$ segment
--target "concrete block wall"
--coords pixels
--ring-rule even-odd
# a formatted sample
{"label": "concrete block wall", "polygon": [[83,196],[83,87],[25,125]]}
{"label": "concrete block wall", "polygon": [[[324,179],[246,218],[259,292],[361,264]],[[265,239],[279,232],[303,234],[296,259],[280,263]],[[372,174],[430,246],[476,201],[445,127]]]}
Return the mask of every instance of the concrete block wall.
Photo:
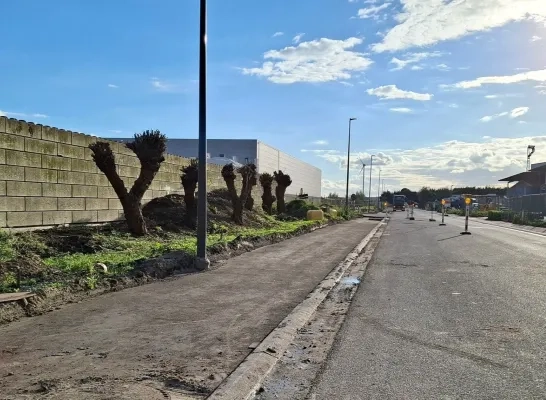
{"label": "concrete block wall", "polygon": [[[115,193],[105,176],[95,165],[88,145],[98,140],[102,142],[106,140],[92,136],[14,119],[0,117],[0,228],[25,228],[66,224],[110,222],[122,217],[122,207]],[[143,204],[152,199],[173,193],[183,194],[180,179],[180,169],[190,163],[189,159],[167,154],[166,159],[148,191],[144,195]],[[140,171],[140,163],[135,154],[121,143],[108,141],[115,155],[119,174],[126,186],[129,190]],[[208,165],[208,190],[224,188],[225,184],[220,173],[222,167],[215,165]],[[260,190],[256,188],[254,195],[259,205]]]}

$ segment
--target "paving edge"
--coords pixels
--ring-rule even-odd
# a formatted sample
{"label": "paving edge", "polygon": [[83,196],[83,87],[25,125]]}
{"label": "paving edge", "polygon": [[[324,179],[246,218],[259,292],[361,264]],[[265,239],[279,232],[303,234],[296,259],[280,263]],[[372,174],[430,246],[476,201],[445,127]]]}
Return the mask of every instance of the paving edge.
{"label": "paving edge", "polygon": [[326,277],[322,282],[318,284],[305,300],[295,307],[292,311],[239,365],[206,399],[211,400],[249,400],[254,396],[266,377],[272,370],[288,346],[297,334],[298,330],[308,322],[320,305],[342,277],[345,272],[353,263],[382,226],[387,224],[380,220],[371,231]]}
{"label": "paving edge", "polygon": [[[493,223],[497,221],[490,221],[470,218],[469,222],[470,221],[486,225],[494,226],[503,229],[511,230],[526,233],[530,233],[535,235],[546,236],[546,228],[535,227],[528,225],[508,226],[500,225]],[[536,228],[541,229],[545,230],[541,232],[539,231],[535,231]],[[461,216],[457,216],[457,218],[463,219],[466,217]],[[526,226],[529,228],[522,228]]]}

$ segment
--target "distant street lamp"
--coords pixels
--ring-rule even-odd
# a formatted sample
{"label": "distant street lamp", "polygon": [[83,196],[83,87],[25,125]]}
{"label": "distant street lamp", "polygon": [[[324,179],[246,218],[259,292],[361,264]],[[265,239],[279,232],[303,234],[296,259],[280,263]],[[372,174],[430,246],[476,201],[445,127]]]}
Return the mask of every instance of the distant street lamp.
{"label": "distant street lamp", "polygon": [[381,181],[381,169],[379,169],[378,184],[378,199],[377,203],[378,205],[378,210],[380,206],[380,197]]}
{"label": "distant street lamp", "polygon": [[210,264],[206,251],[207,239],[207,145],[206,122],[206,78],[207,64],[206,55],[207,33],[206,24],[207,20],[206,15],[206,0],[200,0],[200,24],[199,47],[199,127],[198,160],[198,180],[197,231],[197,248],[196,267],[200,270],[205,270],[209,268]]}
{"label": "distant street lamp", "polygon": [[370,212],[371,208],[371,189],[372,177],[373,159],[375,156],[376,155],[371,155],[370,160],[370,175],[369,188],[368,207],[368,212]]}
{"label": "distant street lamp", "polygon": [[348,140],[347,164],[347,169],[346,186],[346,190],[345,207],[347,213],[349,209],[349,190],[350,168],[350,155],[351,133],[351,122],[357,119],[353,117],[354,118],[349,118]]}

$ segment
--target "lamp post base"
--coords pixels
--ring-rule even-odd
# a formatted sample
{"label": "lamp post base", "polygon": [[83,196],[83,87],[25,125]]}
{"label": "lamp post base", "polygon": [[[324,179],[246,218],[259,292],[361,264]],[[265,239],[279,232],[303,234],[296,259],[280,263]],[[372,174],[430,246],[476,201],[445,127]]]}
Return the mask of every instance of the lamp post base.
{"label": "lamp post base", "polygon": [[460,233],[462,235],[471,235],[471,232],[465,231]]}
{"label": "lamp post base", "polygon": [[439,226],[446,226],[446,224],[444,223],[440,223]]}
{"label": "lamp post base", "polygon": [[408,218],[411,220],[415,220],[415,218],[413,217]]}
{"label": "lamp post base", "polygon": [[430,218],[429,220],[430,222],[434,222],[437,221],[433,218]]}
{"label": "lamp post base", "polygon": [[197,270],[201,271],[205,271],[209,269],[210,267],[210,261],[208,258],[196,257],[195,262],[195,266]]}

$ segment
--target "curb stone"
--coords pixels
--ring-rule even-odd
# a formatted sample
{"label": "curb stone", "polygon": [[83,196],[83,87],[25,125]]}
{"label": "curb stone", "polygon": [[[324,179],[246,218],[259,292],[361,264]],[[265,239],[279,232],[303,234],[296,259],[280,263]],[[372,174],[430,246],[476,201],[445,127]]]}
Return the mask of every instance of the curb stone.
{"label": "curb stone", "polygon": [[351,266],[380,228],[387,224],[381,220],[372,230],[326,277],[322,282],[317,285],[304,301],[297,306],[292,311],[242,362],[206,399],[211,400],[248,400],[252,398],[266,377],[274,367],[298,332],[312,316],[318,307],[343,276],[344,272]]}

